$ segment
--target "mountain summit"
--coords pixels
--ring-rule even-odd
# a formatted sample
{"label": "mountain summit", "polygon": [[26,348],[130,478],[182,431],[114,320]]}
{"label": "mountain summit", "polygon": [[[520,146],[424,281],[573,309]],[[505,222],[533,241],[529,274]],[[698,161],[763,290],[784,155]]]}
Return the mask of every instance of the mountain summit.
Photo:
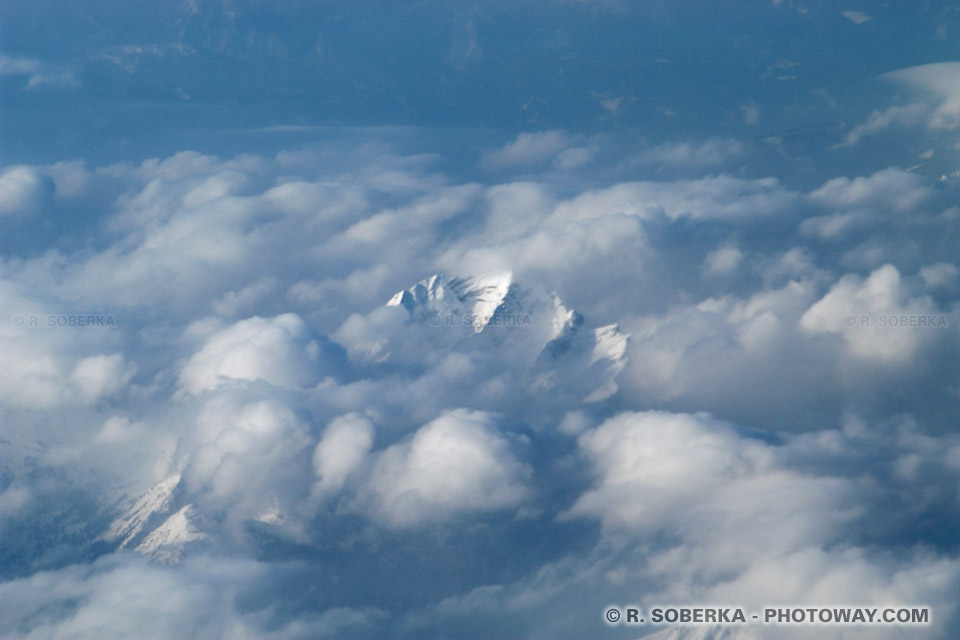
{"label": "mountain summit", "polygon": [[525,360],[532,377],[530,387],[532,391],[574,392],[588,401],[599,401],[612,395],[618,390],[614,379],[626,364],[627,335],[621,333],[618,324],[592,328],[581,313],[566,307],[556,294],[544,295],[516,281],[511,273],[475,277],[451,277],[444,274],[436,274],[407,289],[397,292],[386,304],[407,309],[412,321],[440,328],[450,328],[460,344],[466,342],[475,347],[488,340],[494,349],[508,349],[510,356]]}
{"label": "mountain summit", "polygon": [[[480,333],[487,327],[505,324],[515,320],[507,318],[508,314],[530,312],[536,309],[525,308],[530,296],[514,282],[512,274],[504,273],[491,276],[472,278],[450,278],[440,273],[422,281],[410,288],[397,293],[387,302],[387,306],[403,306],[414,316],[422,318],[429,317],[438,325],[457,321],[460,326],[469,327],[476,333]],[[527,322],[523,323],[519,318],[514,321],[521,325],[533,323],[530,318],[526,318]]]}

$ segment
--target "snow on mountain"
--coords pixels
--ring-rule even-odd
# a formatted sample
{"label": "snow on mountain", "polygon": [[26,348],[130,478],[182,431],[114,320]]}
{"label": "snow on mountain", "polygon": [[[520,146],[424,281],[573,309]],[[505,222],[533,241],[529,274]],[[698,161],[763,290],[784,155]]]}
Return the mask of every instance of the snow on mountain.
{"label": "snow on mountain", "polygon": [[107,532],[103,537],[106,541],[119,542],[118,549],[124,549],[149,529],[148,525],[153,524],[162,516],[170,511],[174,503],[174,493],[180,481],[180,474],[173,474],[161,480],[135,500],[131,506],[121,515],[113,521]]}
{"label": "snow on mountain", "polygon": [[615,378],[626,364],[627,335],[620,332],[618,325],[589,327],[582,314],[565,306],[554,293],[547,296],[515,281],[510,272],[486,277],[450,277],[443,274],[435,275],[395,294],[386,305],[406,308],[413,320],[439,328],[459,329],[462,333],[453,332],[460,341],[487,340],[496,348],[525,362],[532,375],[531,390],[541,392],[550,390],[565,393],[573,393],[589,402],[603,400],[617,392]]}
{"label": "snow on mountain", "polygon": [[[618,325],[610,325],[594,328],[586,328],[583,316],[574,310],[568,310],[555,298],[555,322],[558,327],[556,335],[542,350],[534,367],[534,388],[540,390],[552,390],[567,393],[588,390],[584,402],[596,402],[612,396],[618,389],[615,378],[627,363],[626,351],[628,336],[620,332]],[[574,376],[560,374],[571,371],[577,372]]]}
{"label": "snow on mountain", "polygon": [[135,550],[160,562],[171,564],[179,562],[185,545],[190,542],[205,539],[205,535],[196,529],[190,517],[193,509],[192,505],[188,504],[169,517],[158,527],[142,540]]}
{"label": "snow on mountain", "polygon": [[452,322],[454,318],[462,321],[459,325],[479,333],[503,316],[520,297],[519,288],[513,281],[512,274],[506,273],[492,276],[475,278],[449,278],[440,273],[418,283],[409,289],[398,292],[388,301],[387,306],[402,306],[415,316],[423,318],[439,318],[441,322]]}
{"label": "snow on mountain", "polygon": [[181,475],[175,473],[164,478],[138,497],[120,516],[116,518],[101,539],[117,543],[117,549],[133,548],[136,552],[146,555],[161,563],[174,564],[178,562],[187,543],[202,540],[209,537],[195,525],[198,515],[192,504],[178,506],[182,499],[177,490],[180,485]]}

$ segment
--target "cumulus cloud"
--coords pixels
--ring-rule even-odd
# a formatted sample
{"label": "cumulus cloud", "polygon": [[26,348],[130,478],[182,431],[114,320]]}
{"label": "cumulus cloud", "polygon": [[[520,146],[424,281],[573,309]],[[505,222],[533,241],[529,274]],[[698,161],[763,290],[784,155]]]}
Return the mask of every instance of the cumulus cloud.
{"label": "cumulus cloud", "polygon": [[417,431],[409,441],[393,445],[378,456],[371,472],[369,487],[377,516],[396,527],[407,527],[449,519],[460,514],[496,510],[520,506],[529,496],[528,481],[531,472],[528,466],[518,460],[508,439],[497,432],[493,416],[478,412],[455,410],[437,418]]}
{"label": "cumulus cloud", "polygon": [[[921,629],[921,636],[948,638],[956,610],[944,587],[960,580],[956,559],[912,547],[893,558],[877,545],[878,537],[849,537],[853,530],[874,530],[873,508],[899,494],[898,483],[873,456],[893,445],[952,478],[957,471],[941,467],[944,456],[927,448],[930,442],[908,425],[866,425],[851,417],[841,429],[815,430],[795,437],[745,431],[704,414],[648,411],[615,415],[578,437],[579,452],[589,460],[593,483],[562,516],[563,520],[598,519],[603,525],[602,541],[592,554],[560,558],[520,581],[481,587],[445,601],[415,621],[441,620],[451,625],[468,618],[498,616],[519,624],[529,620],[541,621],[549,609],[551,624],[537,624],[544,637],[560,633],[590,633],[589,614],[622,598],[625,590],[644,602],[668,602],[674,605],[732,601],[759,611],[765,606],[851,602],[885,606],[892,602],[926,602],[935,623]],[[753,638],[757,629],[750,627],[680,626],[648,636],[654,638]],[[862,629],[821,627],[819,637],[899,637],[904,629]],[[763,637],[806,638],[807,629],[768,627]],[[910,529],[918,513],[910,507],[900,520]],[[933,501],[957,499],[950,489]]]}
{"label": "cumulus cloud", "polygon": [[[645,532],[666,528],[686,540],[674,549],[660,555],[651,568],[655,572],[677,570],[679,565],[697,566],[701,576],[713,584],[711,597],[736,597],[738,602],[803,601],[827,595],[809,583],[789,580],[772,593],[768,570],[792,562],[793,556],[822,555],[820,550],[863,513],[864,490],[849,479],[822,474],[813,477],[798,467],[794,447],[802,449],[807,443],[776,446],[738,434],[710,417],[654,413],[618,416],[580,437],[580,444],[601,475],[597,487],[584,494],[569,513],[600,517],[610,533],[624,529]],[[856,595],[845,588],[841,577],[828,597],[844,599]],[[697,597],[676,584],[671,587],[674,597]],[[777,573],[797,577],[796,572]],[[860,557],[868,567],[872,562]]]}
{"label": "cumulus cloud", "polygon": [[[206,401],[196,418],[196,432],[183,436],[179,448],[188,454],[182,462],[182,486],[174,475],[172,485],[181,487],[183,494],[180,500],[197,504],[204,514],[216,513],[227,519],[226,534],[241,540],[250,521],[275,525],[291,536],[301,535],[298,509],[309,493],[310,464],[309,451],[311,440],[308,431],[290,408],[272,399],[248,401],[239,397],[219,396]],[[169,507],[180,507],[175,500]]]}
{"label": "cumulus cloud", "polygon": [[923,342],[932,339],[936,328],[945,329],[948,321],[927,295],[911,295],[896,267],[888,264],[874,271],[865,279],[852,275],[845,276],[822,298],[810,307],[801,318],[802,329],[810,332],[840,334],[853,354],[859,357],[884,362],[904,363],[916,354]]}
{"label": "cumulus cloud", "polygon": [[852,128],[845,137],[843,145],[852,145],[861,141],[864,137],[873,135],[893,127],[909,127],[924,126],[934,133],[955,130],[960,124],[960,62],[941,62],[906,68],[884,74],[882,78],[903,87],[908,93],[911,102],[873,111],[866,120]]}
{"label": "cumulus cloud", "polygon": [[237,291],[230,291],[212,302],[211,306],[216,313],[223,316],[234,316],[243,311],[253,308],[257,303],[262,301],[263,297],[273,291],[277,285],[276,280],[272,278],[265,278],[254,282]]}
{"label": "cumulus cloud", "polygon": [[[812,477],[783,463],[784,452],[767,443],[737,434],[732,428],[705,415],[650,413],[622,414],[579,436],[578,442],[599,475],[597,485],[582,495],[566,515],[599,517],[607,532],[630,531],[648,535],[657,530],[670,530],[694,544],[713,547],[699,562],[711,572],[752,565],[765,557],[774,557],[813,545],[825,544],[860,513],[857,487],[848,480],[828,476]],[[670,563],[666,556],[657,562]]]}
{"label": "cumulus cloud", "polygon": [[932,192],[931,187],[920,176],[897,169],[885,169],[870,176],[851,179],[844,177],[832,179],[810,193],[809,198],[820,206],[842,209],[862,208],[887,209],[896,212],[914,211]]}
{"label": "cumulus cloud", "polygon": [[84,400],[90,401],[116,392],[128,383],[134,372],[134,368],[124,362],[123,354],[117,354],[92,356],[81,360],[76,364],[72,372],[71,377]]}
{"label": "cumulus cloud", "polygon": [[921,269],[920,275],[928,287],[935,288],[948,287],[954,284],[960,275],[960,268],[951,263],[937,263],[937,264],[926,266]]}
{"label": "cumulus cloud", "polygon": [[49,177],[40,172],[36,168],[24,166],[7,167],[0,175],[0,216],[27,216],[37,214],[42,210],[53,194],[53,182]]}
{"label": "cumulus cloud", "polygon": [[279,386],[291,387],[306,386],[317,379],[317,362],[320,351],[303,320],[293,313],[271,318],[254,317],[213,332],[206,339],[203,345],[187,362],[180,374],[179,381],[182,388],[189,393],[196,394],[240,380],[251,381],[261,380]]}
{"label": "cumulus cloud", "polygon": [[917,91],[928,100],[927,104],[931,104],[932,110],[926,119],[927,125],[934,129],[954,129],[960,126],[960,63],[944,62],[908,68],[888,73],[885,77]]}
{"label": "cumulus cloud", "polygon": [[372,447],[374,435],[374,426],[369,420],[358,414],[350,414],[338,417],[329,424],[322,438],[315,448],[313,456],[313,467],[318,479],[313,488],[320,495],[341,489],[351,473],[363,464]]}
{"label": "cumulus cloud", "polygon": [[625,527],[643,530],[664,525],[666,516],[680,505],[696,500],[711,502],[721,483],[766,472],[773,462],[765,447],[742,442],[725,428],[711,423],[704,417],[651,413],[638,415],[623,414],[580,436],[578,443],[602,473],[601,486],[584,494],[571,509],[571,515],[594,515],[600,517],[607,527]]}
{"label": "cumulus cloud", "polygon": [[734,271],[743,261],[744,255],[742,251],[736,247],[728,246],[716,249],[708,254],[704,264],[706,272],[710,274],[725,274]]}
{"label": "cumulus cloud", "polygon": [[128,361],[124,354],[112,351],[119,345],[115,318],[106,314],[65,313],[63,306],[55,301],[26,294],[23,288],[10,281],[0,281],[0,289],[11,313],[0,331],[0,361],[8,374],[0,378],[0,397],[10,406],[48,409],[59,406],[89,404],[117,393],[129,383],[137,366]]}
{"label": "cumulus cloud", "polygon": [[293,621],[285,620],[274,611],[245,607],[243,601],[256,595],[255,583],[271,576],[268,564],[250,561],[207,558],[188,560],[175,568],[157,566],[127,555],[102,559],[87,566],[75,566],[52,572],[43,572],[0,585],[3,596],[0,608],[11,638],[47,637],[51,638],[88,637],[104,634],[159,639],[173,637],[227,636],[240,638],[257,637],[285,640],[336,637],[344,633],[369,633],[372,626],[385,618],[387,614],[375,608],[356,609],[337,607]]}
{"label": "cumulus cloud", "polygon": [[550,130],[548,131],[520,133],[516,139],[496,151],[488,153],[483,160],[486,166],[492,169],[523,168],[530,168],[545,164],[552,160],[557,159],[563,164],[569,165],[574,156],[568,155],[561,159],[561,152],[567,153],[575,143],[577,139],[560,130]]}

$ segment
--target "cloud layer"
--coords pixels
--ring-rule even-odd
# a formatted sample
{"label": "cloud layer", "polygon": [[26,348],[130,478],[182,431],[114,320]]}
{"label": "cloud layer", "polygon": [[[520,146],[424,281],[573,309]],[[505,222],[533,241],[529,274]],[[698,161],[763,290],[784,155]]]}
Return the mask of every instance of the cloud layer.
{"label": "cloud layer", "polygon": [[[689,95],[634,93],[601,77],[586,96],[596,128],[561,127],[535,98],[524,104],[524,125],[494,132],[436,127],[357,128],[231,121],[240,151],[223,142],[102,162],[96,159],[17,160],[0,169],[0,292],[4,311],[0,330],[0,635],[4,638],[490,638],[642,637],[703,639],[810,636],[810,628],[603,626],[604,609],[619,604],[930,606],[932,624],[922,627],[817,627],[817,638],[953,638],[960,627],[955,595],[960,587],[960,438],[956,433],[960,338],[957,187],[949,166],[957,126],[956,63],[902,67],[872,86],[883,95],[869,104],[812,82],[813,59],[765,61],[745,87],[766,87],[766,94],[715,97],[734,125],[719,127],[691,115]],[[325,33],[284,40],[235,18],[209,7],[183,21],[176,45],[106,45],[90,60],[2,55],[0,79],[19,101],[87,90],[88,79],[159,75],[207,56],[335,65],[345,45]],[[470,93],[457,84],[504,54],[485,14],[466,12],[438,51],[451,105]],[[832,9],[833,27],[869,37],[889,16]],[[571,61],[565,15],[536,38],[558,60]],[[608,25],[629,10],[616,2],[557,8]],[[651,84],[689,63],[674,55],[643,61]],[[827,112],[837,123],[823,131],[776,129],[778,120],[811,121]],[[181,88],[181,103],[203,95],[202,83]],[[798,13],[792,3],[776,3],[771,20]],[[644,131],[615,124],[643,112]]]}

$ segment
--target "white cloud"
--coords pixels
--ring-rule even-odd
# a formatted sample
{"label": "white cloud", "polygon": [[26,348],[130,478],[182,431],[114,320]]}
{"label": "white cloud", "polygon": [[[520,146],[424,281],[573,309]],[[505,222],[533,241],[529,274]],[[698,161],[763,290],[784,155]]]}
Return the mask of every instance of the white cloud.
{"label": "white cloud", "polygon": [[856,126],[845,136],[843,145],[854,145],[867,136],[874,135],[893,126],[909,127],[919,124],[929,112],[929,108],[922,104],[916,103],[900,106],[893,106],[882,111],[874,110],[866,121]]}
{"label": "white cloud", "polygon": [[309,385],[317,380],[319,348],[302,319],[294,314],[284,314],[273,318],[253,317],[214,332],[184,366],[179,378],[179,385],[188,393],[197,394],[229,384],[233,381],[252,381],[261,380],[281,387],[300,387]]}
{"label": "white cloud", "polygon": [[359,361],[379,362],[395,355],[398,347],[402,349],[403,341],[398,342],[395,337],[407,321],[407,314],[404,309],[396,307],[381,307],[365,316],[358,314],[351,315],[333,335],[334,339],[345,347],[351,359]]}
{"label": "white cloud", "polygon": [[607,99],[605,100],[601,100],[601,106],[612,115],[616,114],[620,107],[623,101],[623,96],[620,97]]}
{"label": "white cloud", "polygon": [[[819,393],[822,374],[797,365],[819,355],[808,350],[799,361],[793,352],[808,349],[794,328],[802,314],[817,297],[812,282],[791,280],[781,287],[758,292],[747,298],[725,297],[708,298],[695,304],[679,306],[660,314],[632,319],[623,324],[631,336],[628,365],[619,380],[621,386],[665,402],[683,399],[688,406],[733,412],[745,419],[744,410],[765,412],[766,403],[755,401],[758,393],[781,404],[796,402],[807,393]],[[781,371],[783,361],[794,361],[789,372]]]}
{"label": "white cloud", "polygon": [[155,640],[177,637],[182,638],[219,637],[240,639],[295,640],[342,637],[346,634],[368,634],[388,616],[385,612],[371,607],[360,608],[336,607],[299,616],[294,620],[284,619],[271,609],[244,607],[244,600],[259,595],[254,585],[275,576],[267,563],[215,557],[189,558],[174,567],[157,566],[130,554],[103,558],[87,565],[75,565],[0,583],[0,614],[7,626],[5,637],[15,640],[44,637],[54,639],[106,637],[133,637]]}
{"label": "white cloud", "polygon": [[746,126],[755,126],[760,120],[760,110],[754,103],[748,103],[740,106],[743,121]]}
{"label": "white cloud", "polygon": [[308,497],[312,475],[309,450],[312,442],[306,429],[290,408],[273,399],[248,401],[244,398],[230,395],[217,395],[206,401],[196,419],[196,431],[184,433],[178,446],[186,456],[180,464],[183,469],[183,486],[188,497],[204,512],[226,516],[228,534],[243,539],[245,523],[262,520],[277,522],[290,536],[300,536],[303,530],[298,513]]}
{"label": "white cloud", "polygon": [[744,255],[742,251],[736,247],[730,246],[725,246],[710,252],[707,256],[705,260],[704,266],[706,273],[719,275],[728,274],[736,270],[743,261]]}
{"label": "white cloud", "polygon": [[369,486],[376,515],[394,527],[409,527],[449,519],[460,514],[504,509],[519,506],[531,496],[527,483],[532,470],[516,459],[509,440],[497,432],[494,418],[489,414],[456,409],[441,416],[419,429],[410,440],[390,447],[378,456],[372,470]]}
{"label": "white cloud", "polygon": [[870,16],[860,11],[844,11],[843,16],[847,18],[857,25],[860,25],[872,19]]}
{"label": "white cloud", "polygon": [[833,178],[809,194],[810,200],[821,206],[840,209],[865,208],[869,207],[900,212],[913,211],[925,200],[931,196],[932,190],[921,176],[897,169],[885,169],[867,177],[857,177],[852,180],[845,177]]}
{"label": "white cloud", "polygon": [[748,181],[728,176],[719,176],[692,180],[678,180],[674,182],[653,182],[623,183],[604,189],[586,192],[558,206],[556,215],[579,219],[588,218],[611,213],[622,213],[647,218],[663,215],[672,220],[684,217],[695,219],[744,219],[772,216],[789,208],[793,204],[794,195],[780,186],[779,182],[773,178]]}
{"label": "white cloud", "polygon": [[31,90],[40,89],[45,87],[56,88],[74,88],[80,85],[79,79],[73,72],[64,70],[65,71],[56,71],[33,74],[29,79],[26,87]]}
{"label": "white cloud", "polygon": [[[671,414],[662,412],[623,413],[579,437],[578,442],[599,476],[598,485],[584,494],[570,510],[569,515],[600,517],[606,529],[646,532],[664,527],[683,527],[687,535],[701,535],[711,529],[701,529],[697,521],[703,518],[716,525],[741,528],[739,535],[760,535],[769,545],[772,526],[778,528],[780,535],[798,536],[823,535],[829,526],[837,526],[829,517],[820,522],[784,522],[791,510],[802,511],[808,507],[821,508],[816,502],[830,502],[844,489],[838,483],[794,476],[779,469],[774,451],[766,444],[740,437],[727,426],[704,415]],[[738,503],[738,512],[726,508]],[[785,538],[779,544],[790,544]]]}
{"label": "white cloud", "polygon": [[911,67],[887,73],[881,77],[905,88],[909,93],[910,103],[873,111],[864,122],[854,127],[846,136],[841,146],[855,144],[867,136],[874,135],[893,126],[910,127],[924,125],[933,132],[953,131],[960,125],[960,62],[942,62]]}
{"label": "white cloud", "polygon": [[331,239],[325,248],[332,254],[347,254],[354,251],[372,247],[392,248],[394,238],[403,233],[412,241],[418,240],[415,231],[423,232],[422,242],[429,241],[436,226],[460,213],[469,205],[479,190],[475,185],[465,185],[438,191],[422,198],[416,200],[409,205],[395,210],[386,210],[354,223],[341,234]]}
{"label": "white cloud", "polygon": [[960,276],[960,269],[955,264],[949,263],[939,263],[923,267],[920,271],[920,275],[928,288],[944,288],[952,286]]}
{"label": "white cloud", "polygon": [[[905,363],[916,354],[923,343],[939,333],[932,319],[945,319],[929,297],[921,295],[913,296],[901,279],[900,273],[895,266],[888,264],[873,271],[868,278],[863,279],[855,275],[846,275],[837,282],[828,293],[805,312],[800,322],[803,329],[812,333],[831,333],[841,335],[851,353],[858,357],[882,362]],[[907,318],[905,327],[900,321],[900,317]],[[925,325],[919,325],[922,318]]]}
{"label": "white cloud", "polygon": [[[55,612],[31,623],[35,636],[43,635],[50,638],[87,637],[103,633],[106,628],[114,636],[136,636],[145,638],[182,637],[214,631],[230,613],[230,605],[221,599],[220,589],[227,585],[235,573],[229,570],[218,575],[187,574],[154,568],[142,563],[125,561],[111,558],[89,567],[77,566],[59,572],[43,573],[2,585],[4,596],[4,620],[24,624],[44,610]],[[239,575],[254,576],[256,571],[242,570]]]}
{"label": "white cloud", "polygon": [[866,210],[857,210],[850,212],[840,212],[828,215],[811,217],[804,220],[800,226],[800,231],[805,235],[825,240],[832,240],[840,238],[853,231],[868,226],[874,221]]}
{"label": "white cloud", "polygon": [[32,90],[45,87],[69,89],[79,86],[79,80],[73,71],[32,58],[8,56],[0,53],[0,76],[5,75],[28,76],[26,88]]}
{"label": "white cloud", "polygon": [[122,443],[129,442],[144,435],[147,426],[141,423],[132,423],[128,418],[120,416],[112,416],[104,423],[102,427],[94,436],[94,440],[98,442],[113,443]]}
{"label": "white cloud", "polygon": [[477,62],[483,58],[483,48],[478,39],[478,31],[475,22],[472,20],[467,21],[462,30],[458,32],[447,54],[447,60],[455,67],[462,69],[471,63]]}
{"label": "white cloud", "polygon": [[33,59],[21,57],[13,57],[5,55],[0,55],[0,75],[28,75],[34,73],[39,70],[42,65],[40,61]]}
{"label": "white cloud", "polygon": [[369,419],[355,413],[338,417],[329,424],[321,440],[317,445],[313,455],[313,467],[318,479],[313,489],[320,494],[337,491],[342,488],[347,479],[364,461],[373,445],[374,427]]}
{"label": "white cloud", "polygon": [[[565,557],[516,582],[484,586],[443,602],[428,614],[455,623],[494,615],[533,622],[545,636],[589,634],[592,628],[580,620],[630,591],[638,601],[676,604],[731,603],[758,610],[771,605],[811,605],[855,602],[863,606],[887,606],[891,603],[921,603],[932,608],[933,624],[922,629],[923,637],[948,638],[955,610],[951,591],[960,581],[960,565],[955,559],[912,545],[893,555],[876,544],[876,536],[859,537],[852,531],[877,531],[874,509],[886,504],[888,517],[914,529],[917,504],[898,517],[888,505],[899,479],[891,479],[875,456],[893,446],[921,457],[923,467],[943,469],[944,451],[935,452],[932,442],[907,428],[900,437],[881,426],[846,425],[842,430],[813,431],[800,436],[749,434],[706,415],[651,411],[618,414],[580,436],[578,443],[594,474],[594,483],[565,515],[565,519],[598,518],[605,532],[592,554]],[[670,640],[710,637],[753,638],[756,630],[750,626],[722,633],[717,627],[680,625],[650,636]],[[864,630],[864,635],[850,636],[851,628],[818,628],[819,638],[900,637],[902,628],[881,636],[877,627]],[[774,637],[806,638],[809,629],[770,629]]]}
{"label": "white cloud", "polygon": [[213,310],[221,316],[234,316],[240,313],[252,311],[258,302],[262,301],[263,297],[272,292],[277,286],[277,279],[269,277],[260,279],[237,291],[229,291],[211,303]]}
{"label": "white cloud", "polygon": [[932,104],[933,109],[927,120],[927,125],[933,129],[956,129],[960,124],[960,63],[952,62],[944,62],[912,67],[888,73],[885,77],[917,91]]}
{"label": "white cloud", "polygon": [[[25,295],[23,288],[10,281],[0,281],[0,291],[9,310],[5,326],[0,327],[0,363],[7,375],[0,376],[0,398],[10,406],[27,408],[50,409],[63,405],[90,404],[117,393],[128,384],[137,366],[127,361],[123,353],[103,353],[114,350],[117,344],[116,319],[108,314],[64,313],[60,305],[45,296]],[[113,326],[105,326],[106,317],[113,320]],[[98,319],[104,319],[104,326],[97,326]]]}
{"label": "white cloud", "polygon": [[516,139],[495,152],[488,153],[483,161],[487,167],[496,169],[507,168],[528,168],[544,164],[553,159],[562,151],[574,144],[574,139],[566,133],[560,130],[549,131],[524,133],[519,134]]}
{"label": "white cloud", "polygon": [[[714,167],[722,165],[741,156],[745,153],[745,145],[738,140],[714,138],[705,142],[697,143],[687,141],[681,142],[666,142],[637,154],[628,162],[643,165],[648,164],[684,168],[697,168]],[[753,112],[749,112],[755,124],[757,116]]]}
{"label": "white cloud", "polygon": [[51,179],[32,167],[24,166],[7,167],[0,175],[0,217],[9,216],[27,216],[39,213],[48,202],[53,193],[53,184]]}
{"label": "white cloud", "polygon": [[77,362],[70,377],[85,401],[90,402],[117,392],[127,384],[135,372],[135,368],[124,362],[123,354],[117,353],[110,355],[101,355],[88,357]]}
{"label": "white cloud", "polygon": [[56,189],[55,194],[58,199],[66,200],[77,199],[88,194],[88,190],[96,177],[92,172],[88,170],[85,161],[63,161],[44,167],[44,171],[52,178]]}

